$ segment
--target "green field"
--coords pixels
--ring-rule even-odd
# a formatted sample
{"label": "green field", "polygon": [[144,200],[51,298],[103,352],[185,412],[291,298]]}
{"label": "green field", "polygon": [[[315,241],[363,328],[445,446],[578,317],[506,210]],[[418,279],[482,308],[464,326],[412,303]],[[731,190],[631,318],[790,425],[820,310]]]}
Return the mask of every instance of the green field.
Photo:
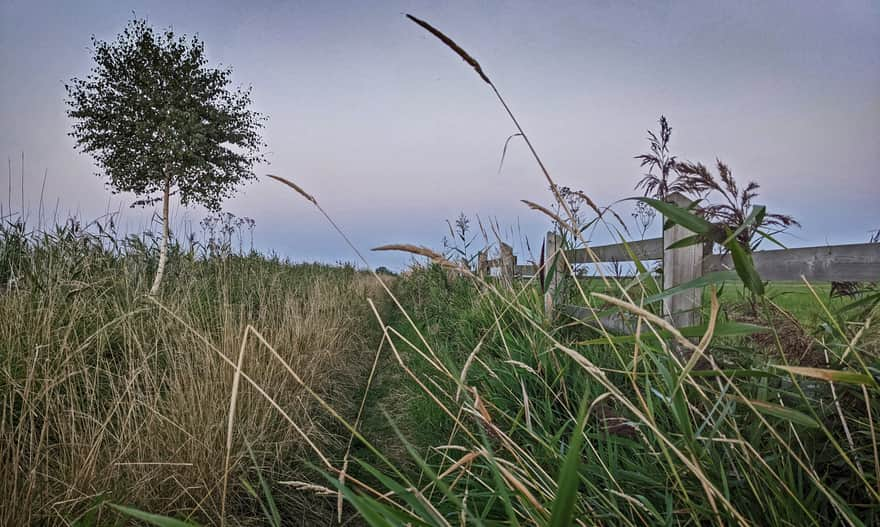
{"label": "green field", "polygon": [[[847,298],[831,297],[831,284],[827,282],[810,283],[790,281],[792,282],[771,282],[767,283],[766,299],[787,312],[795,319],[807,325],[812,325],[827,316],[826,309],[833,313],[850,302]],[[722,287],[717,288],[720,292],[719,299],[725,305],[740,305],[748,301],[747,291],[740,283],[728,282]],[[615,293],[613,285],[606,287],[600,279],[594,278],[580,279],[588,291]],[[709,293],[707,289],[703,296],[703,305],[709,305]],[[627,279],[623,279],[620,283],[627,284]]]}
{"label": "green field", "polygon": [[[768,285],[767,292],[767,299],[771,301],[792,315],[799,321],[808,326],[813,325],[826,316],[825,308],[833,312],[848,303],[848,299],[830,296],[831,284],[827,282],[806,284],[802,282],[773,282]],[[727,284],[721,298],[722,302],[738,302],[743,300],[745,296],[742,286],[737,284]]]}

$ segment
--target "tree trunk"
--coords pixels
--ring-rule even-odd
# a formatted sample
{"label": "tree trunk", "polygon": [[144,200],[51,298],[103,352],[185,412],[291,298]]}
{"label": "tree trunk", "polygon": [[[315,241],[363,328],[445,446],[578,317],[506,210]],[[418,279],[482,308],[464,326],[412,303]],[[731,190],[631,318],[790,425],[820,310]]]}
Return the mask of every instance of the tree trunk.
{"label": "tree trunk", "polygon": [[163,232],[158,265],[154,281],[150,290],[150,296],[154,296],[158,293],[164,273],[165,266],[167,258],[167,253],[169,238],[169,211],[170,189],[170,178],[166,173],[164,194],[163,197]]}

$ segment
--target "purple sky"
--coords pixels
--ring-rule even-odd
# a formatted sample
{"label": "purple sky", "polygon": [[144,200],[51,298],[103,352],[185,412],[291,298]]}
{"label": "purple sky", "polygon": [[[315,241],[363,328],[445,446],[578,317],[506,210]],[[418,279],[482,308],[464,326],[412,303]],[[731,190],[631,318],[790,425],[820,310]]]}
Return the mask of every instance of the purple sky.
{"label": "purple sky", "polygon": [[[439,247],[447,219],[462,211],[515,228],[538,244],[548,222],[519,203],[520,198],[550,204],[544,180],[523,144],[513,140],[501,175],[497,171],[502,145],[514,128],[485,84],[456,56],[402,15],[411,12],[444,30],[477,58],[511,104],[559,184],[582,189],[602,204],[630,196],[642,172],[633,156],[647,149],[646,132],[665,113],[674,128],[672,148],[681,158],[710,163],[720,156],[740,179],[760,182],[768,209],[798,216],[804,227],[783,241],[793,246],[867,241],[868,231],[880,227],[880,4],[872,0],[834,3],[793,2],[574,2],[570,3],[300,2],[56,2],[0,0],[0,155],[13,161],[12,197],[3,173],[0,201],[21,210],[20,154],[25,151],[24,206],[35,216],[46,171],[45,207],[92,218],[133,200],[131,196],[109,196],[89,157],[74,152],[64,105],[64,81],[89,72],[89,35],[110,40],[135,13],[158,27],[201,36],[213,61],[233,66],[237,83],[252,85],[256,109],[269,115],[265,136],[271,166],[258,169],[291,178],[314,195],[362,248],[399,241]],[[354,255],[308,203],[272,181],[251,183],[225,206],[231,213],[256,219],[256,245],[297,260],[354,260]],[[130,229],[141,228],[151,211],[123,209]],[[406,256],[371,255],[374,265],[402,266]],[[176,219],[198,223],[205,211],[176,209]],[[609,240],[597,232],[596,243]]]}

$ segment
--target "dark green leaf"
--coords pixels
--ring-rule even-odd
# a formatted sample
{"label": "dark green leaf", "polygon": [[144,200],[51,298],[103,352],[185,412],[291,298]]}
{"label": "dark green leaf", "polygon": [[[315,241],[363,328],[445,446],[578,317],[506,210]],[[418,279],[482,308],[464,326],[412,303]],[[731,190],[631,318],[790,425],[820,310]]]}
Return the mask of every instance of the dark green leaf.
{"label": "dark green leaf", "polygon": [[734,281],[738,279],[738,274],[734,271],[714,271],[703,275],[697,278],[666,290],[646,298],[643,302],[647,304],[653,303],[668,297],[691,289],[702,288],[711,285],[721,284],[727,281]]}
{"label": "dark green leaf", "polygon": [[[762,401],[752,400],[747,401],[758,411],[764,414],[773,416],[793,423],[812,428],[818,428],[819,424],[811,417],[805,414],[790,408]],[[744,403],[746,400],[738,397],[730,397]]]}
{"label": "dark green leaf", "polygon": [[197,524],[187,522],[161,515],[144,512],[134,508],[108,503],[110,507],[129,516],[159,527],[197,527]]}
{"label": "dark green leaf", "polygon": [[[769,328],[752,324],[736,322],[723,322],[716,325],[713,335],[716,337],[724,337],[745,336],[753,334],[767,332]],[[578,342],[579,345],[584,346],[608,344],[612,342],[618,344],[635,342],[635,335],[622,335],[618,336],[602,337]],[[702,337],[707,332],[707,325],[699,325],[680,328],[679,331],[683,336],[691,338],[697,338]],[[654,333],[645,331],[640,337],[642,341],[654,340]],[[661,330],[656,333],[662,338],[671,338],[671,333],[665,330]]]}
{"label": "dark green leaf", "polygon": [[578,496],[581,449],[583,441],[583,429],[589,407],[589,400],[588,393],[585,393],[581,400],[576,424],[571,436],[567,453],[558,478],[556,495],[552,508],[550,523],[550,527],[567,527],[574,524],[573,520],[576,501]]}
{"label": "dark green leaf", "polygon": [[734,239],[725,246],[730,250],[736,272],[746,287],[756,295],[761,296],[764,294],[764,285],[755,268],[752,256],[738,241]]}
{"label": "dark green leaf", "polygon": [[683,238],[673,243],[666,247],[666,249],[677,249],[686,247],[698,244],[705,241],[704,236],[698,234]]}
{"label": "dark green leaf", "polygon": [[749,214],[740,226],[738,226],[735,231],[728,236],[721,245],[727,245],[741,233],[752,225],[754,224],[759,225],[766,213],[766,207],[762,205],[758,205],[753,207]]}
{"label": "dark green leaf", "polygon": [[783,366],[773,366],[793,374],[823,380],[829,382],[836,382],[860,385],[875,385],[874,379],[869,375],[851,371],[826,369],[809,367]]}
{"label": "dark green leaf", "polygon": [[681,207],[671,203],[652,198],[636,198],[654,208],[659,212],[668,220],[698,234],[708,235],[712,230],[712,224],[706,220]]}

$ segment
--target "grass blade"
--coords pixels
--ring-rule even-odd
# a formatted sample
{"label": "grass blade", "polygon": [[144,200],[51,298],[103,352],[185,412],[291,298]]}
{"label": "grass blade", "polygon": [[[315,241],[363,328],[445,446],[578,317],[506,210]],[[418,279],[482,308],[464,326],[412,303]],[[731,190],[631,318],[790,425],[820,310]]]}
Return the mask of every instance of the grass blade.
{"label": "grass blade", "polygon": [[655,209],[663,215],[666,219],[684,227],[698,234],[707,235],[712,231],[713,225],[706,220],[677,205],[653,198],[642,197],[636,199],[647,204]]}
{"label": "grass blade", "polygon": [[142,511],[134,508],[108,503],[109,506],[118,511],[133,518],[140,520],[159,527],[197,527],[198,524],[191,523],[169,517]]}
{"label": "grass blade", "polygon": [[576,425],[572,433],[568,450],[558,478],[557,491],[552,508],[550,523],[550,527],[567,527],[573,524],[573,520],[579,485],[579,473],[581,461],[581,449],[583,441],[583,430],[589,407],[589,398],[586,392],[581,400]]}
{"label": "grass blade", "polygon": [[876,384],[873,378],[868,375],[849,371],[826,369],[810,367],[784,366],[779,365],[774,367],[788,372],[797,375],[818,379],[829,382],[838,382],[859,385],[867,385],[872,386]]}

